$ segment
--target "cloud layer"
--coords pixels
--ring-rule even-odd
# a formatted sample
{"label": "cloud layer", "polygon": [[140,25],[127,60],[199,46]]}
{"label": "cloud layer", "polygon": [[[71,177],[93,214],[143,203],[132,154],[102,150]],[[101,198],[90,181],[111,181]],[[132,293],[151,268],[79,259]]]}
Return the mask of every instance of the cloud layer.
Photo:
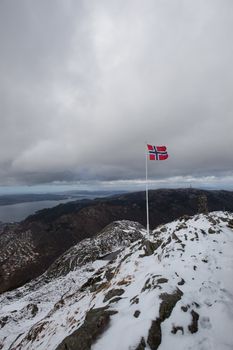
{"label": "cloud layer", "polygon": [[67,0],[30,2],[26,0],[18,2],[3,0],[0,4],[0,40],[1,44],[0,67],[0,116],[1,120],[0,139],[0,184],[34,184],[58,181],[94,180],[105,181],[142,179],[145,171],[145,142],[168,145],[170,157],[168,161],[149,164],[150,177],[164,178],[192,176],[196,177],[211,176],[219,177],[232,175],[233,85],[233,43],[232,39],[233,25],[233,1],[204,0],[186,1],[150,0],[143,3],[139,0],[85,1]]}

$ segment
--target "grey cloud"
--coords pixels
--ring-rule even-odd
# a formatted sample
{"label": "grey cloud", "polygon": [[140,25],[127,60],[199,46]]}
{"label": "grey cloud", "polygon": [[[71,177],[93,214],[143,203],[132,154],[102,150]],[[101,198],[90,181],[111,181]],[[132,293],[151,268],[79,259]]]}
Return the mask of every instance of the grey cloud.
{"label": "grey cloud", "polygon": [[200,177],[211,175],[219,177],[229,174],[232,170],[232,152],[233,106],[232,91],[233,73],[232,69],[233,47],[231,35],[233,28],[233,2],[228,0],[186,1],[111,1],[96,2],[92,1],[45,1],[31,2],[24,0],[19,2],[3,0],[0,5],[0,75],[0,116],[1,120],[0,141],[0,184],[11,183],[43,183],[57,181],[99,180],[108,181],[143,179],[145,170],[145,141],[156,144],[167,144],[170,155],[168,162],[149,163],[150,177],[165,178],[190,175]]}

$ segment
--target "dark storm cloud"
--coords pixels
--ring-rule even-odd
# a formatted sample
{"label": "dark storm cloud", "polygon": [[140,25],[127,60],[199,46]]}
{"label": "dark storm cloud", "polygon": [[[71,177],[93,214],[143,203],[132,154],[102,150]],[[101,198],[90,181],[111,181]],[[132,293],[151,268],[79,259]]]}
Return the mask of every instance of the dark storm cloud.
{"label": "dark storm cloud", "polygon": [[233,72],[232,68],[233,56],[233,4],[231,0],[163,1],[96,1],[23,1],[3,0],[0,4],[0,75],[0,116],[1,120],[0,141],[0,184],[27,183],[43,183],[56,181],[95,180],[111,181],[139,179],[144,177],[145,161],[145,141],[157,144],[165,144],[169,147],[170,159],[166,162],[149,164],[151,177],[165,178],[192,176],[201,178],[208,176],[223,177],[232,175],[232,155],[233,103],[232,94]]}

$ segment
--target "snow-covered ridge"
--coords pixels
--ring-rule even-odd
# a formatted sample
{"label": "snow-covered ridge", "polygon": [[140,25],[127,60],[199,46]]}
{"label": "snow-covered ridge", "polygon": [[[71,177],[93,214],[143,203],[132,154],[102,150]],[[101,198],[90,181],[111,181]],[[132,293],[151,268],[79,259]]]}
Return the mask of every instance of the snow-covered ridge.
{"label": "snow-covered ridge", "polygon": [[[133,227],[140,234],[136,241],[131,240],[133,232],[132,225],[124,223],[118,232],[123,231],[123,243],[119,243],[119,238],[101,253],[105,254],[121,249],[113,260],[81,261],[76,260],[68,274],[63,271],[49,280],[47,284],[37,282],[37,288],[30,292],[30,285],[2,295],[0,299],[1,306],[0,317],[0,349],[44,349],[107,350],[180,349],[206,350],[217,349],[223,350],[233,348],[233,336],[232,332],[233,318],[233,214],[217,212],[208,215],[198,215],[190,218],[185,217],[158,228],[146,238],[145,231]],[[71,249],[64,261],[73,261],[76,252]],[[110,229],[107,236],[109,240],[114,239]],[[94,247],[99,246],[95,241]],[[127,239],[127,232],[131,238]],[[69,255],[72,260],[67,260]],[[101,235],[96,240],[101,239]]]}
{"label": "snow-covered ridge", "polygon": [[106,227],[98,234],[91,238],[88,238],[83,240],[71,248],[55,261],[47,271],[45,275],[48,278],[65,275],[69,272],[81,267],[88,263],[102,258],[129,245],[131,243],[143,237],[145,230],[141,224],[130,221],[125,220],[121,221],[116,221],[110,224]]}

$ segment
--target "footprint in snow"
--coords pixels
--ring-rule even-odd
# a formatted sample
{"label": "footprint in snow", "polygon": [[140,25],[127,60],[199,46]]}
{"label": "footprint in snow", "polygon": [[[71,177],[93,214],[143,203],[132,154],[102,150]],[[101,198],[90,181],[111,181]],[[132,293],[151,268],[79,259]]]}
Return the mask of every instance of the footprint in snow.
{"label": "footprint in snow", "polygon": [[211,325],[209,317],[204,316],[200,318],[200,326],[205,329],[209,329],[212,328],[212,325]]}

